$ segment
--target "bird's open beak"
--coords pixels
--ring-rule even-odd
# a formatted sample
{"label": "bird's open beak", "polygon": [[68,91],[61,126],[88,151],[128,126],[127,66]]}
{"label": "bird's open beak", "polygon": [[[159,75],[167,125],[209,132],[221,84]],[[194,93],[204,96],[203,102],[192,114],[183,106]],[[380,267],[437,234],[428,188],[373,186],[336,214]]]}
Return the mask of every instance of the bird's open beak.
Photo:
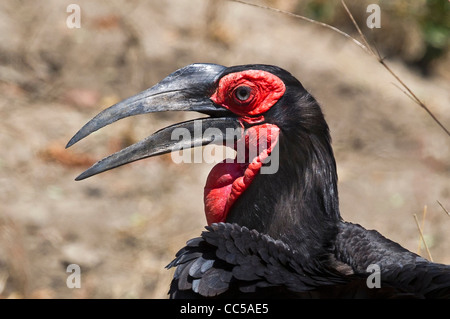
{"label": "bird's open beak", "polygon": [[[119,166],[141,159],[167,153],[172,151],[205,145],[211,143],[222,143],[226,140],[240,138],[236,132],[242,129],[240,121],[229,111],[224,108],[213,103],[209,98],[213,92],[216,81],[226,67],[214,64],[192,64],[176,71],[154,86],[138,94],[116,104],[104,110],[83,126],[72,138],[65,147],[69,147],[93,132],[120,119],[134,115],[154,112],[169,111],[195,111],[210,115],[212,117],[183,122],[167,127],[156,132],[152,135],[98,162],[80,175],[75,180],[80,180]],[[187,134],[181,134],[183,129]],[[219,139],[218,133],[222,133]]]}

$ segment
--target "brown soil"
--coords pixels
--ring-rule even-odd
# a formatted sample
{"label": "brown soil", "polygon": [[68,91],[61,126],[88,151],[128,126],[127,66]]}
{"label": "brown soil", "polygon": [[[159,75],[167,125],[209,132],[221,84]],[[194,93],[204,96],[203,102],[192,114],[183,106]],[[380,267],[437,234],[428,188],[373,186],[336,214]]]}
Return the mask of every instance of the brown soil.
{"label": "brown soil", "polygon": [[[78,182],[73,179],[91,164],[130,143],[144,138],[159,128],[195,116],[191,114],[155,114],[125,119],[99,131],[68,150],[64,149],[65,144],[78,129],[103,108],[151,86],[176,69],[194,62],[210,62],[225,65],[260,63],[278,65],[292,72],[320,102],[330,126],[338,167],[341,210],[344,219],[378,231],[412,251],[418,251],[419,236],[413,214],[421,220],[425,204],[427,213],[423,229],[434,261],[450,264],[450,219],[436,201],[450,209],[450,139],[425,112],[391,83],[396,81],[373,59],[352,43],[333,32],[282,15],[232,3],[172,0],[161,3],[145,1],[78,1],[81,8],[81,29],[67,29],[67,2],[53,0],[26,2],[7,1],[0,6],[0,224],[0,297],[60,298],[165,298],[173,271],[163,269],[188,239],[199,235],[205,224],[202,199],[205,179],[212,164],[174,164],[169,155],[145,160]],[[446,126],[450,127],[450,83],[448,59],[441,64],[441,71],[426,79],[403,65],[402,61],[391,60],[386,61],[430,108]],[[81,288],[68,289],[66,266],[77,263],[81,268]],[[272,5],[290,9],[293,1],[271,1]],[[421,254],[428,258],[422,246]]]}

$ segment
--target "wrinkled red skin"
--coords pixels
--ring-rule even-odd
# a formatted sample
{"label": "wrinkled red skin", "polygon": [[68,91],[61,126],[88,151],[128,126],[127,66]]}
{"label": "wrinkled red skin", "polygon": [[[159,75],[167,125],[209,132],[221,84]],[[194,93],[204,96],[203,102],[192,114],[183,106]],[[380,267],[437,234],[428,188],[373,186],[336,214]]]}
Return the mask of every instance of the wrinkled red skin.
{"label": "wrinkled red skin", "polygon": [[[285,91],[285,86],[282,80],[276,76],[268,72],[260,70],[247,70],[241,72],[233,73],[226,75],[219,81],[218,88],[211,97],[212,101],[228,109],[236,114],[246,118],[251,121],[250,116],[259,115],[269,110],[283,95]],[[235,95],[235,90],[239,87],[244,85],[251,88],[251,93],[248,99],[244,101],[237,99]]]}
{"label": "wrinkled red skin", "polygon": [[[265,159],[270,155],[278,140],[280,129],[274,124],[264,124],[256,125],[264,121],[263,113],[269,110],[283,95],[286,89],[283,81],[276,76],[268,72],[259,70],[247,70],[240,72],[228,74],[221,79],[216,90],[211,97],[212,101],[228,109],[241,117],[241,121],[255,125],[247,129],[240,141],[245,138],[245,163],[238,163],[236,158],[232,163],[227,163],[230,159],[224,161],[214,166],[208,176],[204,190],[204,196],[205,212],[208,225],[219,222],[224,222],[230,209],[239,197],[250,185],[255,177],[259,172]],[[250,88],[249,97],[243,101],[236,97],[236,90],[243,85]],[[249,149],[257,147],[259,154],[253,158],[249,158]]]}
{"label": "wrinkled red skin", "polygon": [[233,182],[238,178],[244,175],[247,164],[229,163],[222,162],[215,165],[208,176],[204,190],[204,198],[205,212],[208,225],[218,222],[225,221],[229,208],[227,208],[227,203],[232,191]]}
{"label": "wrinkled red skin", "polygon": [[239,197],[250,185],[255,177],[259,172],[264,160],[270,155],[278,140],[279,133],[279,129],[276,125],[268,124],[264,124],[250,127],[244,136],[246,145],[246,155],[250,147],[262,146],[263,150],[255,157],[250,162],[248,157],[246,163],[237,163],[236,159],[231,163],[222,162],[214,166],[208,176],[204,190],[204,196],[205,212],[208,225],[219,222],[224,222],[230,209]]}

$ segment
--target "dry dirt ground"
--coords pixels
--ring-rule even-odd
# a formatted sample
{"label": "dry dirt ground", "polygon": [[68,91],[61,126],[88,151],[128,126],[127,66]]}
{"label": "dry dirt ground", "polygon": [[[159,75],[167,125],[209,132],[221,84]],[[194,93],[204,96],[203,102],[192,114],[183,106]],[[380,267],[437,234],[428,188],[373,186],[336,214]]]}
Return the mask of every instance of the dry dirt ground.
{"label": "dry dirt ground", "polygon": [[[286,16],[234,3],[212,2],[206,0],[138,1],[77,1],[81,9],[81,28],[69,29],[66,24],[68,1],[5,1],[0,7],[0,297],[28,298],[166,298],[172,272],[163,268],[188,239],[199,235],[205,224],[202,199],[205,179],[212,164],[174,164],[169,155],[145,160],[78,182],[73,179],[97,160],[168,125],[196,116],[192,114],[153,114],[124,119],[94,134],[68,150],[64,149],[65,144],[80,127],[102,109],[151,86],[176,69],[194,62],[209,62],[227,65],[263,63],[281,66],[295,75],[320,103],[330,126],[338,168],[342,218],[379,231],[412,251],[418,251],[419,237],[413,214],[421,220],[425,204],[428,208],[423,228],[434,262],[450,263],[450,219],[436,201],[450,209],[450,139],[425,112],[393,85],[394,80],[375,60],[349,41],[333,32]],[[448,58],[431,77],[424,78],[395,59],[387,59],[388,63],[430,108],[446,126],[450,128],[450,79]],[[68,289],[66,266],[77,263],[81,268],[81,288]],[[267,3],[291,11],[293,1],[279,0]],[[368,14],[359,7],[353,14],[363,18]],[[377,32],[389,36],[382,26]],[[428,259],[423,247],[420,253]]]}

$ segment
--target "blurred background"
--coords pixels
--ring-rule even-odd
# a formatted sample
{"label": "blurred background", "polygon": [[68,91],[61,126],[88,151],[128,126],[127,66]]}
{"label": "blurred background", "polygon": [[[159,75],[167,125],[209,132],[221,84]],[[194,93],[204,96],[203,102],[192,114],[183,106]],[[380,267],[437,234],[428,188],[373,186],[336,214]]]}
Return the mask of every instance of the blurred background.
{"label": "blurred background", "polygon": [[[208,62],[226,65],[261,63],[277,65],[292,72],[320,103],[330,126],[338,168],[341,212],[344,219],[378,231],[407,248],[429,258],[420,242],[413,214],[417,214],[421,224],[425,205],[427,213],[422,226],[434,262],[450,263],[450,218],[437,202],[450,209],[450,139],[425,112],[394,85],[395,79],[372,57],[348,40],[334,32],[288,16],[228,1],[195,0],[141,1],[76,1],[81,9],[81,28],[68,28],[66,21],[72,12],[66,12],[71,1],[41,0],[37,1],[2,1],[0,8],[0,298],[166,298],[173,270],[163,269],[188,239],[198,236],[206,223],[203,211],[203,188],[206,177],[213,164],[173,164],[170,155],[144,160],[76,183],[74,178],[97,160],[145,137],[162,127],[197,116],[192,114],[169,113],[144,115],[125,119],[103,129],[67,150],[63,147],[76,131],[102,109],[153,85],[176,69],[195,62]],[[364,32],[392,68],[428,106],[446,127],[450,128],[450,3],[446,0],[347,1],[347,4]],[[358,37],[340,1],[302,0],[270,0],[253,2],[303,15],[335,26]],[[377,3],[381,9],[381,29],[369,29],[366,25],[367,5]],[[81,268],[81,288],[69,289],[66,284],[68,264],[78,264]]]}

